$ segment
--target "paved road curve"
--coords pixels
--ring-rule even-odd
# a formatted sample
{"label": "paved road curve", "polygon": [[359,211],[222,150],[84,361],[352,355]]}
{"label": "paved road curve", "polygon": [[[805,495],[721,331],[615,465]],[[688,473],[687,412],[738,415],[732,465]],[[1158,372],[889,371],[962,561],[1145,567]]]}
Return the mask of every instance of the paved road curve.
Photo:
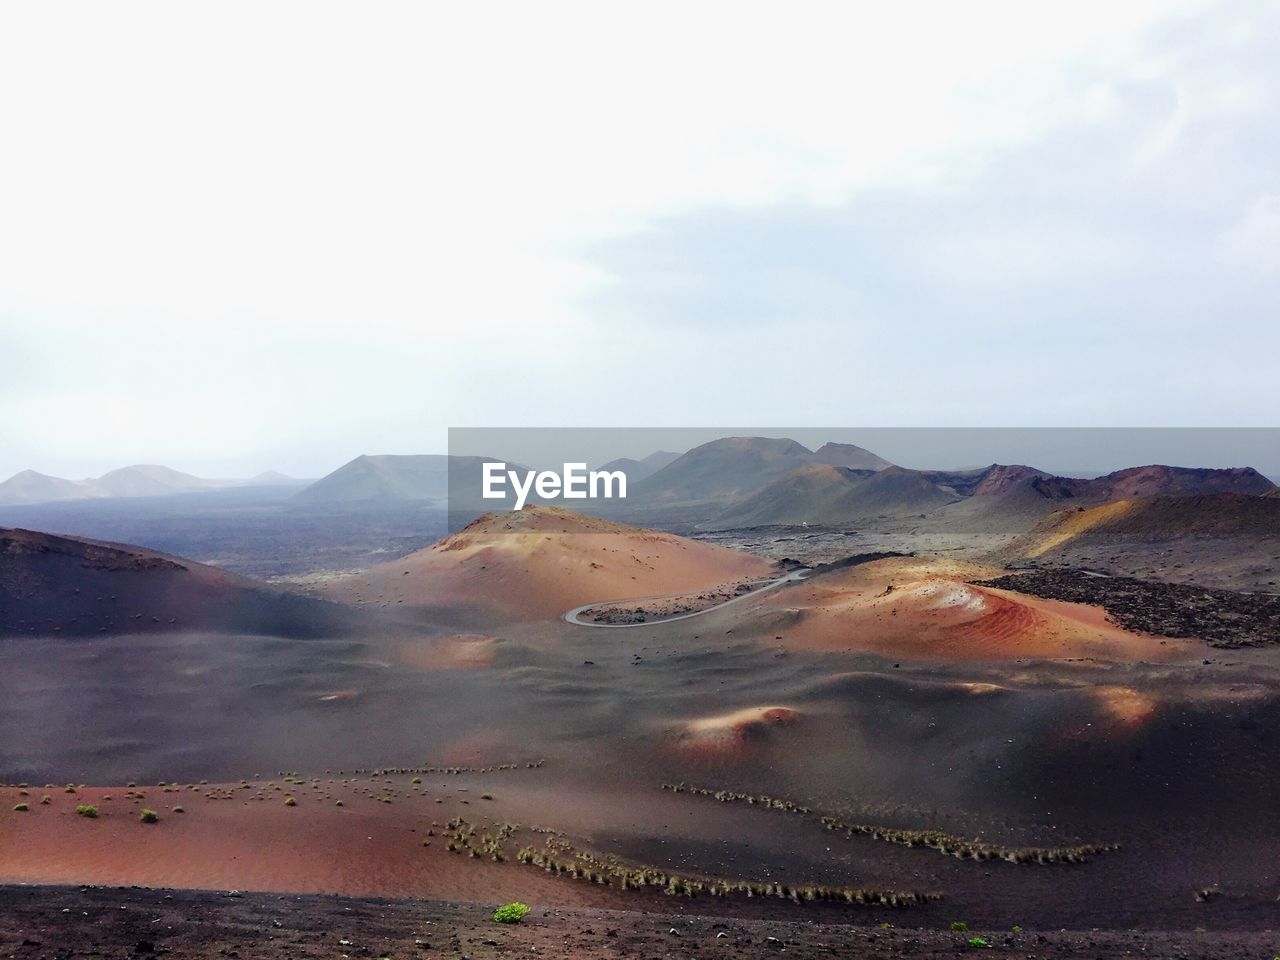
{"label": "paved road curve", "polygon": [[604,628],[636,628],[668,623],[695,617],[780,587],[785,584],[801,580],[811,571],[806,567],[787,574],[777,579],[765,582],[763,586],[701,610],[641,623],[614,624],[585,621],[579,618],[587,610],[605,604],[614,604],[637,603],[656,600],[673,599],[689,595],[688,593],[617,600],[604,600],[586,604],[573,608],[564,614],[563,618],[566,622],[581,626]]}

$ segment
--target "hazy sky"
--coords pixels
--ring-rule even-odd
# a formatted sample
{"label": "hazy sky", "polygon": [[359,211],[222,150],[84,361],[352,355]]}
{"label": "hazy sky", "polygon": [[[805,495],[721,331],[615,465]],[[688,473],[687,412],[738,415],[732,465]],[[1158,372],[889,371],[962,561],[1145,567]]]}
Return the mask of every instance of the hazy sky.
{"label": "hazy sky", "polygon": [[363,4],[7,4],[0,13],[0,478],[25,467],[78,478],[131,462],[160,462],[205,475],[246,475],[268,468],[314,477],[359,453],[443,452],[449,425],[1275,425],[1280,404],[1280,7],[1273,3],[1108,3],[1061,4]]}

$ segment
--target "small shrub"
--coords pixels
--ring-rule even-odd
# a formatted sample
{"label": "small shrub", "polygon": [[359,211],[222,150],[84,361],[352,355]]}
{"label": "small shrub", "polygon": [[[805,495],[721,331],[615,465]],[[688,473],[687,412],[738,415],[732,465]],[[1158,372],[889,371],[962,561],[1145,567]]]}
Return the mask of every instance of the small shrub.
{"label": "small shrub", "polygon": [[286,806],[296,806],[296,800],[291,796],[287,796],[284,802]]}
{"label": "small shrub", "polygon": [[25,812],[29,810],[29,805],[24,802],[20,802],[13,807],[14,812]]}
{"label": "small shrub", "polygon": [[159,818],[156,811],[145,808],[140,812],[140,822],[150,824],[158,822]]}
{"label": "small shrub", "polygon": [[486,800],[493,800],[494,798],[492,794],[488,793],[484,793],[481,795],[481,799]]}
{"label": "small shrub", "polygon": [[64,792],[70,794],[75,794],[77,791],[75,786],[71,784],[67,784],[64,789]]}
{"label": "small shrub", "polygon": [[81,816],[92,819],[99,817],[99,812],[97,807],[93,805],[80,805],[76,807],[76,813]]}
{"label": "small shrub", "polygon": [[1016,934],[1023,932],[1023,927],[1019,925],[1012,926],[1012,932]]}
{"label": "small shrub", "polygon": [[185,813],[184,807],[180,805],[172,807],[172,812],[176,814],[180,814]]}
{"label": "small shrub", "polygon": [[40,801],[41,805],[51,805],[51,797],[45,794]]}
{"label": "small shrub", "polygon": [[989,948],[991,945],[987,939],[976,935],[968,940],[968,946],[972,948]]}
{"label": "small shrub", "polygon": [[966,922],[960,921],[954,921],[950,923],[950,930],[954,932],[967,932],[969,928]]}
{"label": "small shrub", "polygon": [[494,922],[512,924],[520,922],[531,910],[528,905],[520,902],[512,902],[499,907],[493,915]]}

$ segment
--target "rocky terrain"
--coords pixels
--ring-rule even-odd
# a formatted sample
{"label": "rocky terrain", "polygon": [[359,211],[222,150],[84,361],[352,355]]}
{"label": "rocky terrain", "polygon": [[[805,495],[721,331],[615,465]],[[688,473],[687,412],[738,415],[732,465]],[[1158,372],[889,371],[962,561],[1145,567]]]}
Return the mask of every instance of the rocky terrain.
{"label": "rocky terrain", "polygon": [[1280,643],[1280,596],[1248,593],[1076,571],[1038,570],[1014,573],[991,579],[974,581],[975,585],[1010,590],[1043,598],[1103,606],[1112,621],[1130,630],[1170,637],[1196,637],[1213,646],[1228,649]]}

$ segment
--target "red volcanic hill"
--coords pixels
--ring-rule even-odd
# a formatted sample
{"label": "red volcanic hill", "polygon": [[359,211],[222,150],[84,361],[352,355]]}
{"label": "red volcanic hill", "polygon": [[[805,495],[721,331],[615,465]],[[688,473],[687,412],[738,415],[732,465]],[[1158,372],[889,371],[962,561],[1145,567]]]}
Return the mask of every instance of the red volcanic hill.
{"label": "red volcanic hill", "polygon": [[1258,495],[1269,493],[1277,487],[1252,467],[1220,469],[1173,467],[1161,465],[1149,465],[1120,470],[1089,482],[1089,495],[1099,499],[1113,500],[1162,495],[1193,495],[1223,493]]}
{"label": "red volcanic hill", "polygon": [[367,621],[367,617],[327,602],[299,596],[211,567],[141,548],[16,529],[0,528],[0,635],[85,635],[177,631],[237,632],[282,636],[328,636]]}
{"label": "red volcanic hill", "polygon": [[471,605],[510,615],[551,619],[578,605],[597,601],[683,594],[741,580],[767,577],[776,572],[775,564],[750,554],[673,535],[589,517],[561,508],[529,506],[518,512],[485,515],[449,538],[394,562],[329,582],[326,594],[342,601],[433,606]]}

